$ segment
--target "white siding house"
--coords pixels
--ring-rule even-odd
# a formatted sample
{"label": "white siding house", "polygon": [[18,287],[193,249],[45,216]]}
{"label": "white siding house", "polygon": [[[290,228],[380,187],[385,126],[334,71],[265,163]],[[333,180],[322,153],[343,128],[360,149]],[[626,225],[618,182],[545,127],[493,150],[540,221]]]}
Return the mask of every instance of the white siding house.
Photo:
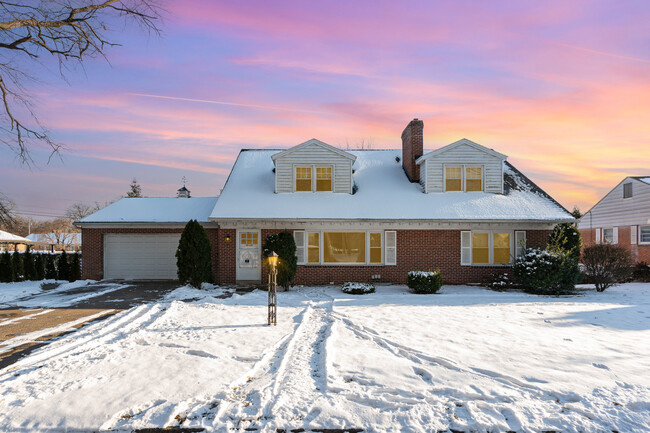
{"label": "white siding house", "polygon": [[624,179],[587,212],[582,217],[578,226],[581,232],[585,245],[604,243],[619,244],[629,248],[634,259],[640,261],[650,261],[650,177],[629,176]]}

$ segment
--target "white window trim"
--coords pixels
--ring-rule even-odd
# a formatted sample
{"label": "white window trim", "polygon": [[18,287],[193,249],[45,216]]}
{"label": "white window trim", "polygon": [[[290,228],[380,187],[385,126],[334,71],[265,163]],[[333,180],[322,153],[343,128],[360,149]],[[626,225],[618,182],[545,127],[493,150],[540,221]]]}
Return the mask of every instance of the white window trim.
{"label": "white window trim", "polygon": [[[294,230],[294,233],[299,232],[304,232],[304,236],[305,244],[303,261],[298,256],[298,264],[308,266],[387,266],[394,265],[386,263],[386,233],[392,231],[388,230],[366,230],[343,229],[339,230]],[[356,262],[350,263],[328,263],[324,262],[324,247],[323,249],[324,235],[325,232],[332,233],[342,232],[349,233],[364,233],[365,237],[366,249],[365,262],[361,263]],[[370,263],[370,233],[378,233],[382,234],[381,239],[381,263]],[[308,263],[309,233],[319,233],[319,263]],[[395,244],[395,254],[398,247]]]}
{"label": "white window trim", "polygon": [[[335,174],[334,165],[330,164],[293,164],[292,172],[293,192],[306,193],[330,193],[334,192],[335,186],[334,179],[335,181]],[[311,191],[297,191],[296,184],[297,183],[296,170],[298,168],[311,168]],[[317,168],[331,168],[331,191],[317,191]]]}
{"label": "white window trim", "polygon": [[[515,234],[518,231],[512,230],[467,230],[470,234],[469,239],[469,263],[462,263],[462,230],[461,233],[461,266],[467,266],[484,267],[488,266],[493,267],[498,266],[496,267],[504,266],[502,267],[512,266],[516,255]],[[494,233],[508,233],[510,238],[510,262],[506,263],[494,263]],[[488,233],[488,245],[489,259],[488,263],[473,263],[473,239],[472,235],[475,233]]]}
{"label": "white window trim", "polygon": [[650,225],[641,225],[643,226],[638,226],[638,235],[637,239],[638,241],[638,245],[650,245],[650,242],[644,242],[642,241],[641,232],[643,228],[647,228],[650,229]]}
{"label": "white window trim", "polygon": [[481,168],[481,184],[482,188],[481,191],[471,191],[474,192],[485,192],[485,165],[481,164],[443,164],[443,188],[444,192],[448,192],[446,188],[446,167],[461,167],[461,191],[449,191],[452,192],[467,192],[466,187],[466,168]]}

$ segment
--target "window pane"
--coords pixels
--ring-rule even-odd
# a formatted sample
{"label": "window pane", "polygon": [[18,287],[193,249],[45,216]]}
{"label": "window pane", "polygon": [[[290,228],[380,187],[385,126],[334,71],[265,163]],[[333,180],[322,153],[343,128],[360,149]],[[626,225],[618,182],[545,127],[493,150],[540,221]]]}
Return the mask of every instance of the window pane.
{"label": "window pane", "polygon": [[644,242],[650,242],[650,226],[645,226],[640,228],[640,242],[646,243]]}
{"label": "window pane", "polygon": [[485,264],[489,263],[489,250],[487,247],[483,248],[479,248],[473,247],[472,250],[473,263],[480,264]]}
{"label": "window pane", "polygon": [[603,243],[613,243],[613,229],[611,228],[607,229],[603,229]]}
{"label": "window pane", "polygon": [[296,167],[296,191],[312,191],[312,184],[311,167]]}
{"label": "window pane", "polygon": [[240,245],[250,247],[257,245],[258,241],[258,234],[256,233],[247,232],[243,232],[241,233],[240,234]]}
{"label": "window pane", "polygon": [[381,263],[381,248],[371,248],[370,251],[370,263]]}
{"label": "window pane", "polygon": [[371,233],[370,236],[370,247],[381,247],[381,233]]}
{"label": "window pane", "polygon": [[332,167],[316,167],[317,181],[317,191],[332,191]]}
{"label": "window pane", "polygon": [[633,196],[632,191],[632,183],[627,183],[625,184],[624,185],[624,198],[629,198]]}
{"label": "window pane", "polygon": [[484,264],[489,263],[489,233],[472,233],[472,258],[473,263]]}
{"label": "window pane", "polygon": [[326,232],[324,235],[324,263],[366,263],[365,253],[366,249],[365,238],[365,233],[359,233],[353,232],[349,233],[341,232]]}
{"label": "window pane", "polygon": [[488,248],[489,244],[489,234],[487,233],[472,233],[472,246],[475,247]]}
{"label": "window pane", "polygon": [[446,191],[461,191],[462,189],[461,167],[446,167]]}
{"label": "window pane", "polygon": [[319,244],[319,237],[320,233],[308,233],[308,263],[320,263]]}
{"label": "window pane", "polygon": [[508,233],[494,233],[494,247],[497,248],[509,248],[510,246],[510,234]]}
{"label": "window pane", "polygon": [[510,250],[509,248],[496,248],[495,246],[494,251],[494,263],[510,263],[511,259]]}
{"label": "window pane", "polygon": [[466,191],[482,191],[482,167],[466,167]]}

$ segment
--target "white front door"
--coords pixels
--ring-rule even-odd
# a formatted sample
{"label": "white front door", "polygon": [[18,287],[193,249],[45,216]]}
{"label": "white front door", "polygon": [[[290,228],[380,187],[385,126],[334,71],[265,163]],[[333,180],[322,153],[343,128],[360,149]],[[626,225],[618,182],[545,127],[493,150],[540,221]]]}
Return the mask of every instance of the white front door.
{"label": "white front door", "polygon": [[261,282],[261,251],[260,234],[259,230],[243,230],[237,232],[237,267],[236,280],[239,282]]}

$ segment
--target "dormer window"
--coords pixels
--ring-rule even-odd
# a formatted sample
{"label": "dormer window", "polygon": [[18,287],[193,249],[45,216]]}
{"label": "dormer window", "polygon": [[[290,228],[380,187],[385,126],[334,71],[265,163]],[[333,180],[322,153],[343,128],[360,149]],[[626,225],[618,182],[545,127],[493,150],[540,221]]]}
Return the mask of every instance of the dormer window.
{"label": "dormer window", "polygon": [[474,165],[445,165],[445,191],[466,191],[470,192],[475,191],[483,191],[483,167]]}
{"label": "dormer window", "polygon": [[332,166],[301,165],[303,166],[295,166],[295,192],[332,192]]}

